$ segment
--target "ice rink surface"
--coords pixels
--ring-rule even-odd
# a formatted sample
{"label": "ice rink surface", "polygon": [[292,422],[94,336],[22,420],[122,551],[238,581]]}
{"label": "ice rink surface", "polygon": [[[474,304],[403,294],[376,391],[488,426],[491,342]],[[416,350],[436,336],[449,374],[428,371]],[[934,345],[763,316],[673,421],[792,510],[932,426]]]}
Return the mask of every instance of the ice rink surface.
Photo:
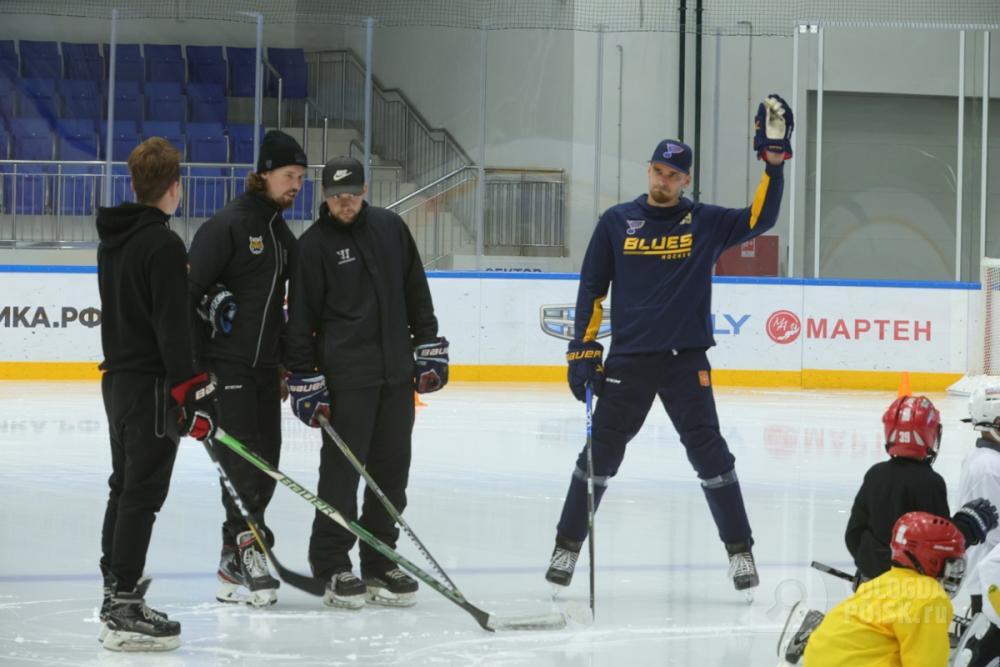
{"label": "ice rink surface", "polygon": [[[572,585],[553,601],[544,573],[552,547],[554,531],[575,458],[584,441],[584,410],[561,384],[453,383],[418,409],[406,518],[472,604],[499,615],[564,610],[571,620],[563,631],[486,633],[464,611],[424,585],[410,609],[365,608],[354,612],[324,608],[322,601],[283,585],[277,605],[264,610],[214,602],[222,510],[216,472],[199,442],[183,440],[169,495],[155,525],[146,570],[154,579],[147,601],[182,623],[182,648],[165,654],[113,654],[97,643],[101,585],[97,566],[110,463],[105,420],[97,382],[30,383],[0,382],[0,537],[0,662],[11,664],[118,665],[457,665],[594,666],[675,665],[709,667],[774,666],[779,631],[792,604],[800,600],[825,611],[849,593],[848,584],[808,568],[813,559],[853,571],[842,538],[853,497],[868,466],[884,458],[880,417],[895,395],[887,392],[778,390],[723,388],[716,391],[723,432],[734,454],[754,533],[761,584],[752,605],[727,580],[727,560],[697,481],[676,435],[658,402],[611,483],[596,521],[597,618],[589,620],[586,547]],[[286,489],[278,488],[266,518],[277,537],[275,552],[286,566],[307,573],[306,550],[313,508]],[[935,466],[955,493],[961,461],[976,439],[959,419],[965,415],[965,400],[933,394],[945,422],[942,452]],[[286,408],[281,470],[308,488],[316,488],[319,434],[298,423]],[[426,562],[402,536],[399,550],[420,566]],[[957,609],[967,605],[967,595],[959,594]]]}

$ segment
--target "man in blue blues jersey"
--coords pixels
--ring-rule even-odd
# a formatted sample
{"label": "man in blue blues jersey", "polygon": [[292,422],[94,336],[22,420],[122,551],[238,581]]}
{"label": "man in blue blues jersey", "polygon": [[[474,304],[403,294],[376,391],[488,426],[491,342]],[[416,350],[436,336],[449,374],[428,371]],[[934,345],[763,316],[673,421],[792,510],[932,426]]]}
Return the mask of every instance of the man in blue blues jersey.
{"label": "man in blue blues jersey", "polygon": [[[658,144],[648,166],[649,193],[607,209],[598,221],[583,261],[576,307],[575,334],[567,353],[569,383],[574,396],[583,402],[587,384],[599,398],[592,422],[592,446],[595,510],[622,461],[627,443],[638,433],[657,395],[676,429],[701,483],[712,515],[729,557],[730,575],[737,590],[748,591],[760,584],[752,554],[753,538],[734,465],[735,460],[721,434],[711,384],[711,373],[706,351],[715,344],[710,317],[712,270],[724,250],[770,230],[777,221],[783,188],[783,162],[791,156],[792,111],[780,96],[770,95],[757,110],[754,150],[766,165],[752,203],[747,208],[733,209],[693,202],[682,194],[691,181],[692,149],[679,141],[665,140]],[[546,577],[553,584],[569,586],[581,546],[587,536],[587,463],[585,447],[578,457],[557,529],[556,543]],[[610,286],[612,295],[611,320],[612,343],[606,362],[597,335]]]}

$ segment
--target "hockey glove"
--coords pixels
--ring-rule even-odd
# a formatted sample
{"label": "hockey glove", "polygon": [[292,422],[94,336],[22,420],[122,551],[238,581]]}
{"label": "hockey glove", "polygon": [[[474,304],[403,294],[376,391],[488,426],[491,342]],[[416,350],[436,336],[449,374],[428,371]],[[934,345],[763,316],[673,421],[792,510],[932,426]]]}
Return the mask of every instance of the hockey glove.
{"label": "hockey glove", "polygon": [[759,159],[763,159],[766,152],[783,153],[785,159],[792,158],[792,149],[791,140],[794,123],[792,110],[782,98],[776,94],[771,94],[759,105],[755,119],[755,133],[753,143],[753,149]]}
{"label": "hockey glove", "polygon": [[444,387],[448,381],[449,353],[449,344],[446,338],[438,337],[428,343],[422,344],[415,347],[414,385],[417,392],[421,394],[434,392]]}
{"label": "hockey glove", "polygon": [[226,336],[230,335],[237,310],[237,304],[232,293],[223,284],[215,284],[202,298],[197,308],[198,315],[210,326],[212,339],[220,332]]}
{"label": "hockey glove", "polygon": [[985,539],[988,532],[996,528],[998,524],[998,511],[994,504],[985,498],[980,498],[970,501],[962,506],[954,516],[952,521],[965,537],[967,547],[982,543]]}
{"label": "hockey glove", "polygon": [[570,342],[566,356],[568,364],[568,382],[573,395],[581,402],[586,400],[586,383],[590,384],[594,394],[599,396],[603,388],[605,378],[602,360],[603,346],[596,341],[582,342],[574,340]]}
{"label": "hockey glove", "polygon": [[215,434],[218,410],[216,400],[216,380],[208,374],[203,372],[184,382],[173,386],[170,391],[171,397],[180,409],[178,423],[181,435],[189,436],[199,440],[203,440]]}
{"label": "hockey glove", "polygon": [[291,398],[292,411],[302,422],[311,427],[318,428],[319,424],[317,417],[321,414],[330,420],[330,397],[327,389],[326,380],[324,374],[306,373],[292,373],[288,378],[288,387]]}

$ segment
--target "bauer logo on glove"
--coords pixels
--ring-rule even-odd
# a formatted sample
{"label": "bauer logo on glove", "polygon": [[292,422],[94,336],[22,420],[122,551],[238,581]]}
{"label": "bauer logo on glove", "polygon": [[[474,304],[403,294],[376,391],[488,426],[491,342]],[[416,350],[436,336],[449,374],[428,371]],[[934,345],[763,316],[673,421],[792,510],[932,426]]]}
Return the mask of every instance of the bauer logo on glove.
{"label": "bauer logo on glove", "polygon": [[443,337],[439,337],[430,342],[419,345],[414,348],[415,359],[414,364],[414,386],[416,391],[421,394],[434,392],[444,387],[448,383],[449,345],[447,339]]}
{"label": "bauer logo on glove", "polygon": [[759,159],[763,159],[765,153],[782,153],[787,160],[792,157],[791,139],[794,126],[794,120],[792,111],[784,99],[776,94],[770,94],[759,106],[754,120],[755,132],[753,142],[753,148]]}

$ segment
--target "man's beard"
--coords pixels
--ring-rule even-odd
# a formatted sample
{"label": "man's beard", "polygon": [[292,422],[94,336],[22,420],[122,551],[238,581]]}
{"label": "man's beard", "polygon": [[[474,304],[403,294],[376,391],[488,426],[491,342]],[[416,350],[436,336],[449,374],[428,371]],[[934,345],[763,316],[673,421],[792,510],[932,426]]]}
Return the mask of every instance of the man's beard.
{"label": "man's beard", "polygon": [[650,190],[650,196],[653,200],[655,202],[659,204],[664,204],[669,203],[671,199],[665,190],[660,188]]}
{"label": "man's beard", "polygon": [[293,205],[295,198],[298,193],[290,195],[286,194],[280,196],[274,200],[283,210],[289,208]]}

